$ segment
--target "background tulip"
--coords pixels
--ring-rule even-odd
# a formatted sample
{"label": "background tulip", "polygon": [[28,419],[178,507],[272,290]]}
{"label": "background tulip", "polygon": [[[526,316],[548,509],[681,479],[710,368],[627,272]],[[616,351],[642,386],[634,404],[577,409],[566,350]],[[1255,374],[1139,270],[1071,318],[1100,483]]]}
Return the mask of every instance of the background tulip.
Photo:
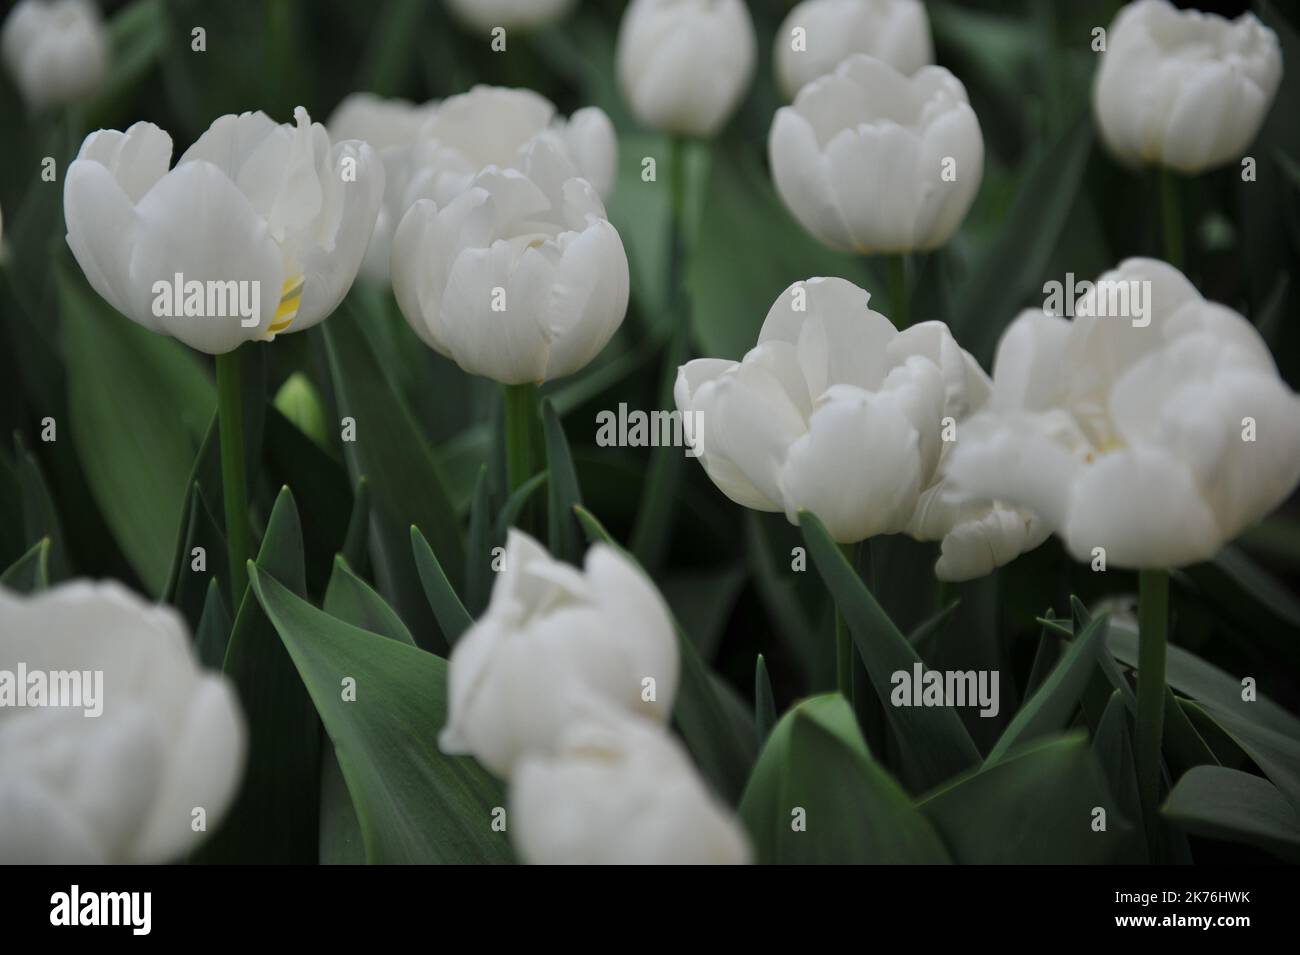
{"label": "background tulip", "polygon": [[[774,60],[777,77],[788,99],[792,99],[805,84],[833,71],[844,59],[855,53],[864,53],[888,63],[901,73],[910,74],[934,61],[929,21],[923,3],[918,0],[804,0],[789,13],[776,34]],[[797,48],[794,32],[798,27],[804,31]]]}
{"label": "background tulip", "polygon": [[854,54],[832,73],[802,87],[793,104],[778,110],[768,139],[769,156],[776,187],[786,206],[807,230],[829,247],[865,254],[933,249],[946,243],[960,224],[975,197],[982,179],[984,148],[980,127],[961,83],[942,67],[924,67],[910,77],[865,54]]}
{"label": "background tulip", "polygon": [[447,0],[448,7],[466,26],[481,30],[489,30],[494,27],[517,28],[535,28],[560,19],[573,7],[575,0]]}
{"label": "background tulip", "polygon": [[179,860],[205,836],[192,828],[195,808],[203,808],[208,833],[216,827],[233,798],[241,774],[245,748],[245,726],[233,688],[223,677],[200,671],[184,623],[174,610],[152,606],[115,583],[70,582],[33,597],[17,596],[0,587],[0,669],[13,674],[21,662],[29,672],[102,671],[102,713],[87,717],[81,707],[0,707],[0,861],[7,863],[155,863]]}
{"label": "background tulip", "polygon": [[7,66],[26,102],[34,109],[73,103],[86,98],[98,91],[106,73],[109,55],[108,37],[96,5],[88,0],[21,0],[11,9],[0,34],[0,48]]}
{"label": "background tulip", "polygon": [[[636,719],[668,723],[678,683],[678,643],[666,604],[642,571],[614,549],[599,544],[588,551],[583,572],[552,558],[533,538],[512,529],[487,611],[457,643],[449,662],[449,720],[439,740],[444,753],[469,753],[502,777],[509,776],[516,761],[526,752],[551,750],[564,728],[579,718],[609,712],[634,714]],[[653,680],[653,699],[646,699],[646,679]]]}
{"label": "background tulip", "polygon": [[955,486],[968,493],[1000,498],[1033,510],[1058,534],[1076,560],[1093,561],[1103,547],[1107,567],[1171,568],[1209,559],[1225,544],[1285,500],[1300,481],[1300,398],[1279,378],[1270,353],[1252,325],[1235,311],[1205,300],[1178,271],[1159,261],[1131,258],[1097,282],[1151,282],[1153,302],[1150,325],[1142,328],[1125,318],[1095,316],[1095,290],[1081,299],[1075,321],[1028,312],[1010,326],[1000,342],[994,372],[994,400],[990,411],[973,419],[961,433],[949,470]]}
{"label": "background tulip", "polygon": [[[366,143],[344,142],[331,146],[325,130],[298,107],[295,125],[277,125],[261,112],[220,117],[168,172],[172,139],[151,123],[137,123],[124,133],[103,129],[88,136],[67,172],[63,195],[67,242],[92,287],[121,313],[151,330],[173,336],[198,350],[214,354],[229,352],[245,341],[305,330],[328,317],[351,286],[361,262],[384,189],[384,172],[378,156]],[[240,314],[155,316],[155,282],[172,283],[178,273],[187,282],[256,282],[262,304],[260,322],[244,328]]]}
{"label": "background tulip", "polygon": [[704,137],[712,136],[728,119],[751,81],[757,48],[752,21],[743,0],[632,0],[620,25],[615,65],[623,94],[638,120],[647,126],[674,134]]}
{"label": "background tulip", "polygon": [[572,177],[572,166],[546,141],[530,146],[521,171],[491,167],[474,178],[472,186],[442,208],[423,198],[406,212],[393,239],[393,288],[404,316],[426,344],[457,362],[465,370],[510,385],[541,382],[573,373],[592,359],[611,338],[625,316],[629,292],[628,263],[617,230],[608,222],[599,196],[587,181]]}
{"label": "background tulip", "polygon": [[1093,104],[1104,143],[1117,158],[1129,164],[1153,163],[1194,174],[1235,160],[1245,153],[1258,132],[1280,83],[1282,66],[1278,37],[1249,12],[1230,22],[1219,15],[1177,9],[1165,0],[1141,0],[1122,8],[1106,34],[1107,45],[1096,75]]}
{"label": "background tulip", "polygon": [[530,754],[521,761],[510,789],[511,834],[522,861],[537,864],[746,864],[752,859],[748,839],[735,817],[711,794],[681,746],[668,732],[626,716],[622,721],[602,723],[582,722],[567,728],[554,754]]}

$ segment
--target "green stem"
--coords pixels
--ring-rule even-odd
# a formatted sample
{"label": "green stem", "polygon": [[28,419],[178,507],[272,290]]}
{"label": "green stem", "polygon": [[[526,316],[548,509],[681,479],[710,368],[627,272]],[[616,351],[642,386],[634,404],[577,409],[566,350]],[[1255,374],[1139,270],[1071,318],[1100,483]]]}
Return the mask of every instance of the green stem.
{"label": "green stem", "polygon": [[251,556],[251,539],[248,518],[243,412],[239,349],[216,356],[219,425],[223,494],[232,599],[237,610],[248,582],[246,564]]}
{"label": "green stem", "polygon": [[[846,621],[841,611],[836,607],[835,618],[836,669],[836,683],[838,691],[851,705],[853,698],[853,667],[854,649],[850,632]],[[852,567],[854,563],[854,544],[841,544],[840,549]]]}
{"label": "green stem", "polygon": [[1163,167],[1160,171],[1160,184],[1162,228],[1165,257],[1169,264],[1181,270],[1183,266],[1184,255],[1183,232],[1179,187],[1179,181],[1175,172]]}
{"label": "green stem", "polygon": [[1149,841],[1154,838],[1159,796],[1161,745],[1165,699],[1165,673],[1168,615],[1168,572],[1164,570],[1142,570],[1139,576],[1139,646],[1135,756],[1139,795],[1147,823]]}
{"label": "green stem", "polygon": [[887,256],[888,260],[891,318],[896,327],[901,330],[908,328],[911,323],[907,283],[908,261],[908,253],[900,253]]}
{"label": "green stem", "polygon": [[533,424],[538,414],[538,390],[536,384],[504,385],[506,454],[508,492],[512,493],[525,483],[535,473],[532,451],[532,438]]}

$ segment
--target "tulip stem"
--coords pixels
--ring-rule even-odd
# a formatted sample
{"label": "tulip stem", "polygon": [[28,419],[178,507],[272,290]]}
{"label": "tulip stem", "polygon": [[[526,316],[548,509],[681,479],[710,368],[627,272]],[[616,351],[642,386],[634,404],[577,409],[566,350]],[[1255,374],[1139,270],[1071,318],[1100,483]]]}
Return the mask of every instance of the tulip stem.
{"label": "tulip stem", "polygon": [[251,540],[248,517],[243,411],[239,348],[216,356],[216,368],[223,495],[232,600],[237,611],[242,600],[247,581],[246,563],[251,558]]}
{"label": "tulip stem", "polygon": [[1182,220],[1178,177],[1171,169],[1160,169],[1160,183],[1162,226],[1165,257],[1168,263],[1181,270],[1183,266],[1184,253]]}
{"label": "tulip stem", "polygon": [[[837,606],[835,614],[835,634],[837,690],[851,705],[853,700],[853,673],[854,651],[851,634],[844,616]],[[854,544],[840,544],[840,550],[857,573],[854,557]]]}
{"label": "tulip stem", "polygon": [[506,458],[508,490],[511,494],[533,476],[532,435],[534,422],[538,414],[538,390],[536,384],[504,385]]}
{"label": "tulip stem", "polygon": [[896,328],[903,330],[909,327],[911,323],[909,307],[908,284],[908,267],[907,252],[887,256],[889,275],[891,317]]}
{"label": "tulip stem", "polygon": [[1168,571],[1160,570],[1142,570],[1139,575],[1139,653],[1137,683],[1136,750],[1136,766],[1139,795],[1147,827],[1148,844],[1154,844],[1159,792],[1162,730],[1165,700],[1165,677],[1168,610]]}

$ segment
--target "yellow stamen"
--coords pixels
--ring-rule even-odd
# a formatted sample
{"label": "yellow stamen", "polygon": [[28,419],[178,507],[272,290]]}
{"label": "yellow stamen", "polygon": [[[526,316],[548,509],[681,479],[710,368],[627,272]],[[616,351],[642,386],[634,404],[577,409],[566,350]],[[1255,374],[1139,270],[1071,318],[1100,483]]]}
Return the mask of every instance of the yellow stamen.
{"label": "yellow stamen", "polygon": [[301,298],[305,282],[305,277],[300,275],[286,280],[283,285],[282,294],[279,305],[271,323],[268,328],[268,333],[272,335],[282,332],[289,328],[297,314],[301,303]]}

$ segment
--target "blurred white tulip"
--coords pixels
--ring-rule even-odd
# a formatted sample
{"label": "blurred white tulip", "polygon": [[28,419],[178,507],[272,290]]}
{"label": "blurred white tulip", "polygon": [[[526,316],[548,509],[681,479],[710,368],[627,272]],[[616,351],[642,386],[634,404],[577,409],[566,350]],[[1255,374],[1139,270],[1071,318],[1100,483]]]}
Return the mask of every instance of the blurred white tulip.
{"label": "blurred white tulip", "polygon": [[1239,159],[1252,143],[1271,105],[1283,72],[1278,37],[1249,12],[1231,22],[1216,14],[1177,9],[1165,0],[1140,0],[1123,8],[1108,30],[1094,89],[1094,109],[1105,144],[1118,159],[1130,165],[1156,164],[1193,174]]}
{"label": "blurred white tulip", "polygon": [[566,15],[574,5],[575,0],[447,0],[448,7],[468,27],[485,31],[497,27],[525,29],[540,27],[559,20]]}
{"label": "blurred white tulip", "polygon": [[769,136],[769,158],[776,187],[788,209],[808,231],[829,247],[865,254],[935,249],[947,242],[959,226],[976,195],[982,179],[984,148],[980,127],[961,83],[944,68],[927,65],[908,78],[887,64],[864,54],[853,54],[831,73],[802,87],[791,106],[779,108]]}
{"label": "blurred white tulip", "polygon": [[104,79],[109,57],[109,41],[98,8],[88,0],[21,0],[11,9],[0,34],[0,44],[5,62],[24,99],[32,109],[68,104],[88,98],[98,91]]}
{"label": "blurred white tulip", "polygon": [[928,16],[921,0],[804,0],[789,13],[777,34],[774,51],[774,62],[778,79],[787,98],[792,99],[805,84],[833,71],[844,59],[855,53],[866,53],[889,64],[901,73],[910,74],[933,62],[934,55]]}
{"label": "blurred white tulip", "polygon": [[750,15],[743,0],[632,0],[620,25],[616,53],[616,67],[623,94],[638,120],[649,127],[673,134],[703,137],[712,136],[732,114],[752,80],[756,55],[756,39]]}
{"label": "blurred white tulip", "polygon": [[920,539],[943,539],[945,556],[936,571],[947,580],[977,576],[1043,540],[1029,514],[989,516],[995,505],[949,506],[944,499],[945,428],[959,424],[988,400],[989,379],[940,322],[924,322],[900,333],[885,317],[869,307],[869,293],[840,278],[815,278],[793,285],[780,296],[766,317],[756,346],[739,363],[714,359],[693,360],[679,369],[674,395],[699,458],[711,479],[733,501],[758,510],[783,511],[794,524],[801,509],[817,514],[837,542],[852,543],[880,534],[905,532]]}
{"label": "blurred white tulip", "polygon": [[449,661],[449,716],[439,741],[443,752],[470,754],[501,777],[509,777],[517,760],[526,753],[550,751],[567,725],[583,717],[627,713],[647,722],[668,723],[676,693],[679,665],[676,635],[666,603],[643,572],[615,549],[599,544],[588,550],[583,571],[554,559],[532,538],[512,528],[508,535],[503,568],[497,576],[488,609],[457,643]]}
{"label": "blurred white tulip", "polygon": [[[300,331],[319,323],[334,310],[355,280],[384,192],[384,166],[368,144],[353,141],[336,143],[298,107],[295,125],[278,125],[261,112],[221,116],[169,171],[171,137],[151,123],[137,123],[125,132],[103,129],[88,136],[68,170],[63,193],[68,245],[93,288],[117,310],[139,324],[213,355],[231,351],[247,340],[271,340],[277,334]],[[208,291],[179,314],[158,286],[182,283]],[[243,302],[244,289],[255,293],[260,310],[255,322],[231,305],[237,296]]]}
{"label": "blurred white tulip", "polygon": [[[1221,547],[1283,502],[1300,483],[1300,398],[1280,379],[1268,348],[1248,320],[1224,306],[1206,301],[1178,270],[1160,261],[1131,258],[1103,277],[1079,300],[1073,321],[1032,311],[1021,314],[1006,330],[998,347],[990,407],[964,426],[949,463],[949,481],[956,490],[974,498],[995,497],[1035,511],[1078,560],[1133,570],[1176,567],[1211,558]],[[1150,282],[1151,307],[1144,324],[1108,314],[1097,289],[1128,282]]]}
{"label": "blurred white tulip", "polygon": [[554,753],[531,753],[519,762],[509,795],[510,833],[521,860],[533,864],[746,864],[753,858],[748,839],[734,814],[711,794],[682,747],[668,732],[633,716],[610,722],[578,722],[565,730]]}
{"label": "blurred white tulip", "polygon": [[519,170],[490,166],[472,179],[471,184],[441,208],[431,199],[420,199],[406,212],[393,236],[392,283],[401,311],[423,341],[467,371],[506,384],[539,383],[570,374],[585,366],[608,342],[625,317],[629,293],[629,266],[620,236],[607,219],[600,198],[587,180],[575,177],[571,162],[545,137],[529,144]]}
{"label": "blurred white tulip", "polygon": [[184,622],[173,610],[149,604],[117,584],[77,581],[28,597],[0,591],[0,673],[15,675],[24,666],[27,676],[80,673],[82,689],[96,684],[84,674],[102,672],[98,717],[77,706],[0,705],[0,863],[158,863],[180,860],[206,836],[192,828],[196,809],[204,810],[207,833],[215,829],[235,795],[243,767],[247,733],[234,689],[221,675],[203,672],[196,662]]}

